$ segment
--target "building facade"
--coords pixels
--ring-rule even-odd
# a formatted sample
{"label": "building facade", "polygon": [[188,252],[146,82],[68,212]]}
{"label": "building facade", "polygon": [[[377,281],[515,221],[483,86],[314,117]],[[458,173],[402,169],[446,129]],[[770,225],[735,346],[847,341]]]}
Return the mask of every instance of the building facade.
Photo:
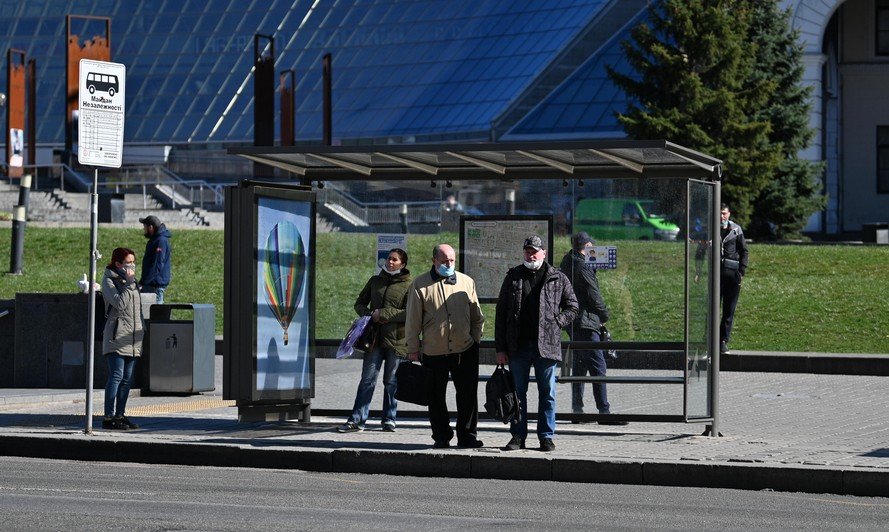
{"label": "building facade", "polygon": [[[626,107],[626,97],[607,77],[606,66],[630,72],[619,45],[644,17],[649,0],[561,0],[510,2],[498,0],[390,0],[290,1],[194,0],[157,2],[94,0],[0,0],[0,47],[21,50],[37,63],[36,131],[39,150],[36,163],[52,163],[65,142],[65,15],[111,17],[111,59],[127,66],[126,160],[169,164],[186,177],[216,175],[245,178],[251,166],[232,163],[224,154],[225,147],[253,143],[253,71],[255,35],[267,36],[257,53],[273,56],[276,73],[295,73],[295,142],[312,143],[322,139],[322,55],[330,53],[333,59],[333,142],[351,144],[497,140],[609,138],[625,136],[614,115]],[[864,223],[889,220],[889,102],[881,93],[889,80],[889,0],[782,0],[805,48],[805,82],[813,87],[811,124],[818,134],[804,157],[825,162],[824,190],[829,206],[811,218],[807,231],[834,234],[859,231]],[[100,32],[93,19],[77,18],[71,29],[83,42]],[[0,91],[6,91],[6,68],[0,74]],[[276,133],[280,106],[276,106]]]}

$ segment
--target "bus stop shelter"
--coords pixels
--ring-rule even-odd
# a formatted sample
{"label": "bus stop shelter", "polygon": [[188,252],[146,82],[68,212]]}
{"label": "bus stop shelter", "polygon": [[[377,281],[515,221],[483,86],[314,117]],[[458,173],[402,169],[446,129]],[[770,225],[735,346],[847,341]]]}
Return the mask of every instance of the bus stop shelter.
{"label": "bus stop shelter", "polygon": [[[485,272],[471,268],[475,251],[464,246],[469,225],[486,221],[485,214],[496,211],[498,221],[548,219],[550,247],[581,226],[574,213],[580,201],[596,198],[632,199],[638,204],[663,211],[659,219],[668,220],[677,229],[650,242],[611,242],[631,274],[624,272],[622,301],[644,293],[644,301],[634,301],[633,322],[617,340],[609,343],[565,342],[566,363],[574,349],[618,349],[625,368],[602,377],[572,375],[563,368],[560,383],[602,383],[658,390],[673,405],[668,411],[634,412],[625,404],[612,418],[631,421],[706,423],[705,434],[718,435],[719,373],[719,228],[721,161],[668,141],[600,140],[584,141],[449,144],[264,147],[231,148],[229,153],[288,172],[291,186],[314,192],[311,201],[360,219],[356,232],[410,232],[409,228],[429,227],[430,203],[416,200],[438,190],[438,197],[462,196],[459,234],[461,271],[484,276]],[[596,421],[597,414],[558,413],[558,419]],[[607,233],[609,225],[639,224],[639,220],[603,221],[595,230]],[[446,216],[438,211],[438,230],[452,238],[457,226],[445,229]],[[259,396],[234,391],[226,397],[249,403]],[[558,267],[559,256],[553,248],[546,259]],[[242,318],[230,313],[226,300],[226,322]],[[256,367],[244,359],[242,368]],[[311,275],[324,275],[320,267]],[[257,356],[254,352],[237,357]]]}

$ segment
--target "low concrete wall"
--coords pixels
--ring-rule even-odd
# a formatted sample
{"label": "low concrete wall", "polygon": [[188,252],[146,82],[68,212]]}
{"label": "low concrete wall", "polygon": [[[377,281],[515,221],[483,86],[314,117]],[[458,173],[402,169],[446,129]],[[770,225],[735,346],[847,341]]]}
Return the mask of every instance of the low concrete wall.
{"label": "low concrete wall", "polygon": [[[21,293],[16,295],[14,315],[14,346],[12,364],[12,381],[9,387],[22,388],[83,388],[86,382],[88,349],[88,323],[89,295],[79,293]],[[101,293],[96,293],[95,314],[94,387],[103,387],[107,376],[107,366],[102,354],[102,331],[105,320],[105,307]],[[143,314],[147,319],[149,306],[156,300],[154,294],[143,294]]]}

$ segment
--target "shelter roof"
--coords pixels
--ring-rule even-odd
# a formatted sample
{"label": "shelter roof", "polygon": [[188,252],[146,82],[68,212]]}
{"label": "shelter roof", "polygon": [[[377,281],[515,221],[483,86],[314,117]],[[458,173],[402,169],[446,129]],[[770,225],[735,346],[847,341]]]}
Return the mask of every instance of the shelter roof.
{"label": "shelter roof", "polygon": [[229,148],[229,153],[291,172],[306,180],[474,180],[648,178],[691,178],[711,181],[720,179],[722,161],[665,140],[649,140],[643,141],[620,139],[614,140],[449,144],[364,145],[346,146],[245,147]]}

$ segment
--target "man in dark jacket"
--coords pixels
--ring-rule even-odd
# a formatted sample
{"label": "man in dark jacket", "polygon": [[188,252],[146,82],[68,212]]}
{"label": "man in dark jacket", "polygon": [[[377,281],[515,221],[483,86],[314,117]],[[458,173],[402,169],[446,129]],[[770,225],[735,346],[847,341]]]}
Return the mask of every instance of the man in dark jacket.
{"label": "man in dark jacket", "polygon": [[730,208],[725,204],[721,204],[721,237],[722,259],[720,293],[722,304],[722,314],[720,326],[720,350],[721,354],[727,354],[735,310],[739,297],[742,281],[748,265],[748,249],[742,229],[738,224],[729,220],[730,216]]}
{"label": "man in dark jacket", "polygon": [[520,417],[512,421],[510,428],[512,438],[503,450],[524,449],[527,432],[527,404],[526,400],[531,368],[533,365],[539,394],[537,432],[541,451],[555,450],[554,442],[556,401],[555,396],[556,372],[561,360],[561,330],[573,321],[578,311],[578,304],[569,280],[563,273],[545,262],[546,252],[542,239],[535,235],[524,240],[524,263],[508,271],[500,290],[496,309],[495,340],[498,364],[509,364],[520,406]]}
{"label": "man in dark jacket", "polygon": [[142,274],[139,283],[142,293],[155,293],[157,297],[157,303],[161,305],[164,301],[164,293],[171,280],[171,253],[172,249],[169,240],[172,234],[161,221],[154,215],[142,218],[138,221],[143,224],[144,234],[148,240],[142,262]]}
{"label": "man in dark jacket", "polygon": [[[576,319],[568,328],[569,337],[574,341],[600,341],[602,325],[609,319],[608,310],[599,290],[599,285],[595,270],[586,262],[594,247],[594,242],[587,233],[580,231],[572,237],[572,250],[565,255],[560,264],[560,269],[571,281],[580,310]],[[572,376],[606,376],[606,364],[603,349],[574,349],[572,361]],[[599,414],[611,414],[610,405],[607,398],[607,391],[605,383],[593,383],[593,394]],[[572,385],[572,413],[583,413],[583,403],[584,383],[575,381]],[[605,425],[624,425],[628,422],[620,421],[603,420],[598,423]]]}

